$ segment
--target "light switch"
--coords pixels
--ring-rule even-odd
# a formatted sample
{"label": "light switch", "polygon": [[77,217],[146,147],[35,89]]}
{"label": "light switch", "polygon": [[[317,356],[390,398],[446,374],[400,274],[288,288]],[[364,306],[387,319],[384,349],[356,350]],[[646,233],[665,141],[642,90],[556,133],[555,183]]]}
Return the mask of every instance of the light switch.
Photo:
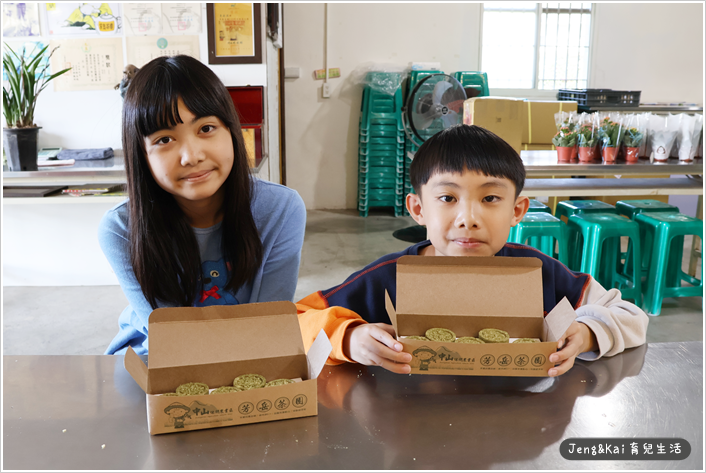
{"label": "light switch", "polygon": [[300,78],[301,74],[301,68],[299,67],[285,67],[284,70],[284,77],[287,78]]}

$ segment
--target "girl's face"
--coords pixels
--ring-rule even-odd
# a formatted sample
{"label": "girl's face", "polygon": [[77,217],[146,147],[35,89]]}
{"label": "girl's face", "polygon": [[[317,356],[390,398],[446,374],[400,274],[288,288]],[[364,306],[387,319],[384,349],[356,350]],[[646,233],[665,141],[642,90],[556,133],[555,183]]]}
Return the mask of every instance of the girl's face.
{"label": "girl's face", "polygon": [[230,131],[220,119],[214,116],[197,118],[184,104],[179,98],[178,111],[182,122],[172,128],[160,130],[144,138],[147,159],[152,175],[160,187],[174,196],[177,202],[182,208],[200,204],[207,205],[218,201],[221,188],[232,168],[234,159],[234,149]]}

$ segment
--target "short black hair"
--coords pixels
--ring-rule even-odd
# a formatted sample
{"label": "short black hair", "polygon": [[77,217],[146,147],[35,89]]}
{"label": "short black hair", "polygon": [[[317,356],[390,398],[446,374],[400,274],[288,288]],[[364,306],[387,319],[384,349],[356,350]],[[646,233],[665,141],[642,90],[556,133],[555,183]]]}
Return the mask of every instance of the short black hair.
{"label": "short black hair", "polygon": [[460,124],[446,129],[434,135],[425,141],[415,154],[410,167],[410,182],[416,193],[420,195],[421,187],[426,184],[434,174],[447,172],[456,173],[461,173],[467,170],[476,172],[489,176],[509,179],[515,184],[516,198],[523,189],[526,174],[523,163],[518,153],[505,141],[495,134],[479,126]]}

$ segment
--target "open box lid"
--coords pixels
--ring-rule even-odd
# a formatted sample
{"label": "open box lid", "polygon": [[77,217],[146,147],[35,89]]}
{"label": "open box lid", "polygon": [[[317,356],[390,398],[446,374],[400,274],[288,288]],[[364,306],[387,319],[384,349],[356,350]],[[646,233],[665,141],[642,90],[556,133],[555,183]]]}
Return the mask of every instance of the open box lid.
{"label": "open box lid", "polygon": [[481,316],[543,317],[543,308],[541,259],[529,257],[456,257],[434,256],[403,256],[397,260],[397,285],[396,308],[397,314]]}
{"label": "open box lid", "polygon": [[149,319],[149,368],[162,368],[267,358],[305,354],[296,308],[292,302],[269,302],[261,303],[221,306],[167,308],[158,308],[151,313]]}

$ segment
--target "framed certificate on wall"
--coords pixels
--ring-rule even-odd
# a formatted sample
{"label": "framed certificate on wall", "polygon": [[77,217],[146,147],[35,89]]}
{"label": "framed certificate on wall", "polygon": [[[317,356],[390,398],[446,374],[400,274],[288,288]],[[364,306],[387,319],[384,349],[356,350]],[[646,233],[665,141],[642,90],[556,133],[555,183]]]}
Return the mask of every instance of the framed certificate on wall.
{"label": "framed certificate on wall", "polygon": [[208,46],[209,64],[262,64],[261,11],[261,3],[207,3],[207,10]]}

